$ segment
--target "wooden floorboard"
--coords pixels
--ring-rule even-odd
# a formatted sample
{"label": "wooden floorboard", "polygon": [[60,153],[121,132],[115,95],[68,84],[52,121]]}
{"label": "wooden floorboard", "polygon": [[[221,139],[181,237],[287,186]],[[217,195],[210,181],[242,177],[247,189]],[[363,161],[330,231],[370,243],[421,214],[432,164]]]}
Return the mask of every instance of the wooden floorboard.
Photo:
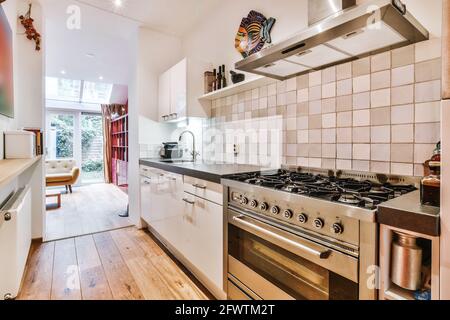
{"label": "wooden floorboard", "polygon": [[203,300],[212,296],[201,286],[191,279],[190,275],[173,260],[147,232],[132,227],[116,230],[85,236],[45,243],[33,243],[30,253],[22,286],[18,299],[29,300],[102,300],[106,299],[123,300],[170,300],[174,299],[189,300]]}

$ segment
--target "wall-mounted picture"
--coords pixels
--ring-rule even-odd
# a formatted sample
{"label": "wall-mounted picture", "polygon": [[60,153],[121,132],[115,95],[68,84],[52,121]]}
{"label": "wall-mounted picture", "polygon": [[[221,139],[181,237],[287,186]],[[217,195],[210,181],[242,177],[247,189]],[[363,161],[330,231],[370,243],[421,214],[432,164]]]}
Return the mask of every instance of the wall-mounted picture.
{"label": "wall-mounted picture", "polygon": [[14,100],[13,77],[13,59],[12,36],[12,32],[3,8],[0,6],[0,81],[0,114],[13,118],[14,116]]}

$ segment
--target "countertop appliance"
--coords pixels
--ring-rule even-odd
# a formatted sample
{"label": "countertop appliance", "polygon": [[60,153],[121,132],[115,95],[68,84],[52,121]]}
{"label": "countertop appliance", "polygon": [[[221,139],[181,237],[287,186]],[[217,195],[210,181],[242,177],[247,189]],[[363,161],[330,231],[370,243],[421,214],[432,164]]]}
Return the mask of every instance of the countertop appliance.
{"label": "countertop appliance", "polygon": [[400,0],[372,0],[356,5],[356,0],[308,0],[309,28],[275,45],[269,47],[236,63],[235,69],[282,80],[328,67],[367,56],[429,39],[429,33],[411,14]]}
{"label": "countertop appliance", "polygon": [[230,299],[264,299],[353,300],[371,300],[377,298],[376,277],[378,231],[376,220],[377,206],[383,202],[416,190],[418,181],[412,178],[353,172],[301,169],[297,172],[282,170],[225,176],[222,182],[226,187],[228,231],[227,237],[228,267],[228,295]]}
{"label": "countertop appliance", "polygon": [[160,157],[164,159],[179,159],[183,157],[183,151],[180,147],[178,143],[179,142],[166,142],[168,143],[163,143],[163,145],[161,148],[160,153]]}

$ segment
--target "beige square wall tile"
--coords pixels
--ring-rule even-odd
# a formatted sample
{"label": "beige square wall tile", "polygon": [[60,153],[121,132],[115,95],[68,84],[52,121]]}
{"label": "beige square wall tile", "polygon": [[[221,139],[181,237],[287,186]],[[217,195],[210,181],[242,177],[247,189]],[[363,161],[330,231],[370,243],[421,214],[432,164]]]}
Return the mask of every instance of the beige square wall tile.
{"label": "beige square wall tile", "polygon": [[291,130],[293,131],[287,131],[286,134],[286,143],[289,144],[296,144],[297,142],[297,131],[295,130]]}
{"label": "beige square wall tile", "polygon": [[371,128],[369,127],[356,127],[352,129],[352,141],[355,143],[370,143],[371,141]]}
{"label": "beige square wall tile", "polygon": [[318,100],[322,98],[322,86],[316,86],[314,87],[310,87],[309,90],[309,101]]}
{"label": "beige square wall tile", "polygon": [[307,102],[297,103],[297,115],[300,116],[305,116],[309,115],[309,103]]}
{"label": "beige square wall tile", "polygon": [[320,129],[317,129],[313,130],[309,130],[309,143],[315,144],[319,144],[322,143],[322,130]]}
{"label": "beige square wall tile", "polygon": [[392,143],[413,143],[414,141],[414,125],[410,124],[405,124],[407,125],[393,125],[392,128]]}
{"label": "beige square wall tile", "polygon": [[323,114],[322,117],[322,128],[335,128],[336,126],[336,113],[330,113],[328,114]]}
{"label": "beige square wall tile", "polygon": [[325,84],[333,82],[337,81],[336,80],[336,67],[333,66],[323,70],[322,73],[322,84]]}
{"label": "beige square wall tile", "polygon": [[336,169],[341,170],[351,170],[352,168],[352,161],[350,160],[343,160],[339,159],[337,160],[336,161]]}
{"label": "beige square wall tile", "polygon": [[370,57],[365,58],[361,59],[360,59],[353,62],[352,66],[353,72],[352,71],[353,77],[358,77],[362,75],[365,75],[370,73],[371,63]]}
{"label": "beige square wall tile", "polygon": [[415,127],[415,142],[418,143],[436,143],[440,141],[441,140],[440,129],[440,123],[426,123],[422,124],[416,124]]}
{"label": "beige square wall tile", "polygon": [[322,112],[323,114],[328,113],[332,113],[336,112],[336,98],[329,98],[327,99],[323,99],[322,102]]}
{"label": "beige square wall tile", "polygon": [[391,67],[391,53],[390,51],[378,54],[371,57],[371,71],[374,72],[390,69]]}
{"label": "beige square wall tile", "polygon": [[339,128],[336,130],[337,134],[337,142],[340,143],[352,143],[352,128]]}
{"label": "beige square wall tile", "polygon": [[296,157],[297,155],[297,145],[295,144],[287,144],[286,155],[286,156],[291,157]]}
{"label": "beige square wall tile", "polygon": [[346,96],[336,97],[336,110],[339,112],[352,110],[353,108],[352,103],[353,105],[352,96],[353,95],[350,95]]}
{"label": "beige square wall tile", "polygon": [[409,104],[414,102],[414,86],[412,85],[406,85],[408,86],[394,87],[391,90],[391,101],[392,105],[400,105]]}
{"label": "beige square wall tile", "polygon": [[342,64],[337,66],[336,69],[337,76],[337,80],[341,80],[351,78],[352,76],[352,63],[350,62],[348,63]]}
{"label": "beige square wall tile", "polygon": [[352,144],[338,144],[337,147],[337,158],[340,159],[352,159],[353,153],[353,148]]}
{"label": "beige square wall tile", "polygon": [[322,166],[322,159],[320,158],[309,158],[309,162],[308,166],[312,168],[321,168]]}
{"label": "beige square wall tile", "polygon": [[322,147],[322,157],[325,158],[330,158],[335,159],[336,157],[336,144],[323,144]]}
{"label": "beige square wall tile", "polygon": [[402,106],[393,106],[391,109],[391,120],[392,124],[403,124],[414,123],[414,106],[412,105],[404,105]]}
{"label": "beige square wall tile", "polygon": [[412,64],[410,65],[409,65],[393,69],[392,70],[392,86],[394,87],[411,84],[414,83],[415,77],[415,68],[413,64]]}
{"label": "beige square wall tile", "polygon": [[372,144],[371,147],[371,160],[373,161],[377,161],[390,162],[391,150],[391,145],[389,144]]}
{"label": "beige square wall tile", "polygon": [[318,114],[319,115],[313,115],[309,116],[309,129],[321,129],[322,127],[322,115]]}
{"label": "beige square wall tile", "polygon": [[336,95],[336,82],[332,82],[322,86],[322,98],[328,98],[335,97]]}
{"label": "beige square wall tile", "polygon": [[309,117],[307,116],[302,116],[297,118],[297,128],[298,130],[302,130],[309,129]]}
{"label": "beige square wall tile", "polygon": [[437,80],[433,81],[425,82],[421,83],[417,83],[415,86],[415,102],[417,103],[433,101],[437,101],[441,99],[441,82],[440,80]]}
{"label": "beige square wall tile", "polygon": [[391,127],[389,126],[374,126],[376,127],[371,127],[371,142],[374,143],[379,143],[383,144],[384,143],[390,143],[391,141]]}
{"label": "beige square wall tile", "polygon": [[300,157],[308,157],[309,155],[309,144],[297,144],[297,156]]}
{"label": "beige square wall tile", "polygon": [[397,163],[391,163],[391,173],[395,175],[412,176],[413,176],[413,170],[414,172],[413,164]]}
{"label": "beige square wall tile", "polygon": [[371,86],[370,81],[371,83],[371,78],[370,74],[366,74],[368,75],[365,75],[353,78],[353,91],[354,93],[358,93],[363,92],[370,91]]}
{"label": "beige square wall tile", "polygon": [[297,77],[297,89],[299,90],[304,89],[309,87],[309,76],[307,73],[306,75],[302,75]]}
{"label": "beige square wall tile", "polygon": [[366,92],[362,93],[354,94],[352,99],[353,109],[357,110],[362,109],[366,109],[370,108],[370,102],[371,98],[370,96],[370,92]]}
{"label": "beige square wall tile", "polygon": [[442,64],[441,59],[436,59],[432,60],[426,61],[416,64],[415,71],[415,81],[418,82],[423,82],[442,79],[441,78],[442,74]]}
{"label": "beige square wall tile", "polygon": [[277,94],[277,106],[285,106],[286,104],[286,93],[280,93],[282,94]]}
{"label": "beige square wall tile", "polygon": [[[294,104],[297,103],[297,91],[291,91],[286,93],[286,105]],[[266,100],[268,99],[266,98],[265,98]]]}
{"label": "beige square wall tile", "polygon": [[438,101],[436,102],[432,102],[417,104],[415,106],[415,122],[417,123],[440,122],[441,118],[441,113],[440,102]]}
{"label": "beige square wall tile", "polygon": [[268,85],[268,96],[276,96],[277,92],[277,84],[275,83]]}
{"label": "beige square wall tile", "polygon": [[370,160],[371,145],[369,144],[354,144],[353,147],[353,159],[360,160]]}
{"label": "beige square wall tile", "polygon": [[305,88],[307,89],[301,89],[297,91],[297,102],[300,103],[309,101],[309,88]]}
{"label": "beige square wall tile", "polygon": [[309,157],[314,158],[318,158],[322,157],[322,144],[310,144],[309,149]]}
{"label": "beige square wall tile", "polygon": [[353,112],[353,126],[358,127],[365,126],[369,126],[370,124],[370,110],[359,110]]}
{"label": "beige square wall tile", "polygon": [[380,162],[372,161],[370,165],[371,167],[370,171],[375,173],[386,174],[390,174],[390,162]]}
{"label": "beige square wall tile", "polygon": [[292,78],[287,80],[286,81],[286,92],[295,91],[297,90],[297,80],[296,78]]}
{"label": "beige square wall tile", "polygon": [[359,171],[367,172],[370,171],[370,161],[353,160],[352,163],[352,170]]}
{"label": "beige square wall tile", "polygon": [[415,61],[416,63],[441,57],[441,38],[434,38],[427,41],[423,41],[415,44]]}
{"label": "beige square wall tile", "polygon": [[435,144],[415,144],[414,147],[414,163],[419,164],[424,164],[427,160],[431,159],[432,156],[436,146]]}
{"label": "beige square wall tile", "polygon": [[346,80],[341,80],[337,82],[337,96],[349,95],[352,94],[352,79],[344,79]]}
{"label": "beige square wall tile", "polygon": [[332,169],[332,170],[336,169],[336,160],[334,159],[322,159],[322,168],[325,169]]}
{"label": "beige square wall tile", "polygon": [[286,81],[278,81],[277,84],[277,94],[284,93],[286,92]]}
{"label": "beige square wall tile", "polygon": [[371,125],[374,126],[386,125],[391,124],[391,108],[389,107],[385,107],[383,108],[376,108],[371,110]]}
{"label": "beige square wall tile", "polygon": [[298,157],[297,160],[297,164],[295,165],[302,167],[308,167],[309,165],[309,161],[307,157]]}
{"label": "beige square wall tile", "polygon": [[352,125],[352,112],[348,111],[349,112],[341,112],[337,114],[337,127],[351,127]]}
{"label": "beige square wall tile", "polygon": [[415,46],[413,45],[408,45],[410,46],[403,47],[392,51],[392,68],[394,68],[412,64],[415,62]]}
{"label": "beige square wall tile", "polygon": [[414,176],[419,177],[423,177],[425,175],[424,168],[423,164],[415,164],[414,167]]}
{"label": "beige square wall tile", "polygon": [[413,161],[414,145],[412,144],[392,144],[391,147],[391,160],[392,162],[405,163],[412,163]]}
{"label": "beige square wall tile", "polygon": [[332,144],[336,143],[336,129],[332,128],[334,129],[323,129],[322,132],[322,143]]}
{"label": "beige square wall tile", "polygon": [[382,107],[391,105],[391,89],[387,88],[389,89],[384,89],[371,92],[371,107],[374,108]]}
{"label": "beige square wall tile", "polygon": [[322,73],[321,71],[317,71],[309,74],[309,86],[311,87],[318,86],[322,84]]}
{"label": "beige square wall tile", "polygon": [[297,143],[302,144],[308,144],[309,142],[309,130],[298,130],[297,133]]}
{"label": "beige square wall tile", "polygon": [[389,88],[391,85],[391,72],[390,70],[387,70],[378,72],[371,74],[371,89],[374,90],[386,88]]}
{"label": "beige square wall tile", "polygon": [[322,112],[322,101],[320,100],[317,100],[309,102],[309,114],[312,115],[321,114]]}

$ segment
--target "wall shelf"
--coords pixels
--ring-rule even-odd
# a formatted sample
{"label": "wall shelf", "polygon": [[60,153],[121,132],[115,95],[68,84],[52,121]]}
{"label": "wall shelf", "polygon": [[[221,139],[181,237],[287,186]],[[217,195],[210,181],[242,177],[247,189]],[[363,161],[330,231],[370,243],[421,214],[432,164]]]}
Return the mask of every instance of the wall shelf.
{"label": "wall shelf", "polygon": [[42,156],[38,156],[32,159],[22,159],[0,160],[0,187],[7,185],[33,165],[41,160]]}
{"label": "wall shelf", "polygon": [[239,93],[245,91],[251,90],[271,83],[275,83],[276,80],[266,77],[258,76],[258,77],[246,80],[237,84],[234,84],[227,87],[204,95],[198,98],[201,101],[210,101],[225,97]]}

